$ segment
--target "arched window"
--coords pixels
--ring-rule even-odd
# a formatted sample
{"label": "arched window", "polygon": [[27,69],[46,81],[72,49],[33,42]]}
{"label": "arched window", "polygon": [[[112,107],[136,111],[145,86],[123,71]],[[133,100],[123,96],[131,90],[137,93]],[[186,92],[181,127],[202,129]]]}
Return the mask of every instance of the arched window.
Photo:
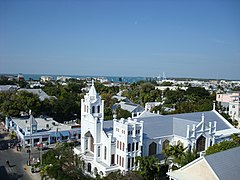
{"label": "arched window", "polygon": [[100,105],[98,105],[97,108],[97,112],[100,113]]}
{"label": "arched window", "polygon": [[87,172],[91,172],[91,163],[88,163],[87,170]]}
{"label": "arched window", "polygon": [[139,146],[139,142],[136,142],[136,150],[138,150]]}
{"label": "arched window", "polygon": [[100,157],[100,146],[98,146],[98,157]]}
{"label": "arched window", "polygon": [[122,144],[122,149],[124,152],[124,141]]}
{"label": "arched window", "polygon": [[134,151],[135,150],[134,145],[135,147],[135,143],[133,141],[132,146],[132,151]]}
{"label": "arched window", "polygon": [[155,155],[156,154],[157,144],[154,142],[152,142],[149,146],[149,155]]}
{"label": "arched window", "polygon": [[206,139],[202,134],[197,140],[196,144],[196,148],[197,152],[200,152],[205,150],[205,145]]}
{"label": "arched window", "polygon": [[106,161],[107,148],[105,145],[104,150],[104,158]]}
{"label": "arched window", "polygon": [[131,150],[131,145],[132,144],[128,143],[128,152],[132,151]]}
{"label": "arched window", "polygon": [[122,142],[120,140],[120,150],[122,150]]}
{"label": "arched window", "polygon": [[92,113],[95,113],[95,106],[92,106]]}
{"label": "arched window", "polygon": [[94,172],[95,177],[98,173],[98,170],[95,166],[94,171]]}
{"label": "arched window", "polygon": [[166,139],[163,143],[162,149],[164,150],[165,149],[169,147],[169,145],[170,141]]}

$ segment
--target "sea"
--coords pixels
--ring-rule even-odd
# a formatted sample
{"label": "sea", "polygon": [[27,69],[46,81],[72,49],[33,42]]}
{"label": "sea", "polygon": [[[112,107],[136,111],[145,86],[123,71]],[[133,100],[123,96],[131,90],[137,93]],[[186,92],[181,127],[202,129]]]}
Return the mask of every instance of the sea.
{"label": "sea", "polygon": [[[120,76],[93,76],[75,75],[60,75],[42,74],[21,74],[23,75],[25,80],[31,80],[29,79],[36,80],[40,80],[41,76],[51,76],[55,81],[57,78],[58,77],[63,77],[80,78],[100,78],[108,80],[110,82],[121,82],[132,83],[137,82],[142,80],[146,80],[149,78],[147,77],[138,77]],[[1,74],[3,75],[12,76],[16,76],[19,74]]]}

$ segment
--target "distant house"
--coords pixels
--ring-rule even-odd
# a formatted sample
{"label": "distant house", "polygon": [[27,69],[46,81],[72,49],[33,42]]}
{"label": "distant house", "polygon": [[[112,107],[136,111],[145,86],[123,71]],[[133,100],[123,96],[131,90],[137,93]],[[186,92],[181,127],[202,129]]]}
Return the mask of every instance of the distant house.
{"label": "distant house", "polygon": [[150,112],[155,106],[159,106],[163,104],[160,102],[147,102],[145,105],[145,110]]}
{"label": "distant house", "polygon": [[[40,101],[44,101],[45,99],[49,99],[54,96],[50,96],[45,93],[42,89],[30,89],[22,88],[17,91],[27,91],[27,92],[35,94],[39,96]],[[54,98],[56,98],[55,96]]]}
{"label": "distant house", "polygon": [[122,101],[126,102],[131,103],[131,102],[127,97],[115,95],[111,97],[113,98],[111,99],[117,99],[119,103],[120,102]]}
{"label": "distant house", "polygon": [[14,85],[0,85],[0,92],[5,92],[12,91],[16,91],[18,88],[18,86]]}
{"label": "distant house", "polygon": [[122,102],[118,103],[117,103],[113,105],[112,109],[113,111],[117,109],[119,107],[124,110],[126,110],[133,114],[134,117],[139,115],[140,114],[145,110],[144,107],[143,107],[140,105],[132,103],[120,101]]}
{"label": "distant house", "polygon": [[232,120],[237,120],[239,123],[240,125],[240,92],[232,92],[228,93],[225,94],[223,93],[218,93],[216,96],[216,101],[222,105],[224,108],[225,106],[225,113],[226,113],[230,116]]}
{"label": "distant house", "polygon": [[40,81],[43,82],[48,82],[53,80],[53,77],[51,76],[41,76]]}
{"label": "distant house", "polygon": [[170,180],[188,180],[192,179],[197,180],[225,180],[229,179],[230,180],[234,180],[239,179],[240,175],[240,152],[240,147],[236,147],[236,148],[231,149],[213,154],[206,156],[202,156],[178,170],[173,171],[167,173],[169,177]]}

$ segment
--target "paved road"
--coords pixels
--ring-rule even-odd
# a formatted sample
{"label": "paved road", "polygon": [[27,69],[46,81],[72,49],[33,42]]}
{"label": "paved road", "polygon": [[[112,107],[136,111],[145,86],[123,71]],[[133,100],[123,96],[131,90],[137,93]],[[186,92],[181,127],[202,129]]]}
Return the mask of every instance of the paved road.
{"label": "paved road", "polygon": [[[2,178],[2,176],[1,177],[0,179],[6,179],[17,180],[17,179],[22,180],[30,180],[32,179],[27,172],[27,171],[24,170],[24,165],[26,164],[26,160],[28,157],[29,156],[25,153],[19,153],[14,150],[10,149],[6,150],[0,151],[0,164],[1,170],[0,174],[2,175],[3,172],[4,172],[5,175],[7,173],[9,177],[6,177]],[[7,159],[9,162],[9,167],[6,163]]]}
{"label": "paved road", "polygon": [[[28,158],[28,153],[27,153],[23,151],[19,152],[20,151],[16,151],[16,149],[8,148],[8,143],[12,140],[9,140],[8,133],[5,131],[4,130],[2,126],[0,124],[0,179],[7,180],[29,180],[34,179],[25,169]],[[33,152],[33,157],[38,157],[39,153],[35,152],[34,154]],[[6,164],[7,159],[9,161],[9,165]]]}

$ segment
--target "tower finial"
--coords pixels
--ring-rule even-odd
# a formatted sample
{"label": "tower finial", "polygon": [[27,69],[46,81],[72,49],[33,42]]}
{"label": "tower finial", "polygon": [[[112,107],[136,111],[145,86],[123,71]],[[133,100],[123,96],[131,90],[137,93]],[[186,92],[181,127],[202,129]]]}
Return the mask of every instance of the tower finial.
{"label": "tower finial", "polygon": [[92,79],[92,86],[94,86],[94,79]]}

